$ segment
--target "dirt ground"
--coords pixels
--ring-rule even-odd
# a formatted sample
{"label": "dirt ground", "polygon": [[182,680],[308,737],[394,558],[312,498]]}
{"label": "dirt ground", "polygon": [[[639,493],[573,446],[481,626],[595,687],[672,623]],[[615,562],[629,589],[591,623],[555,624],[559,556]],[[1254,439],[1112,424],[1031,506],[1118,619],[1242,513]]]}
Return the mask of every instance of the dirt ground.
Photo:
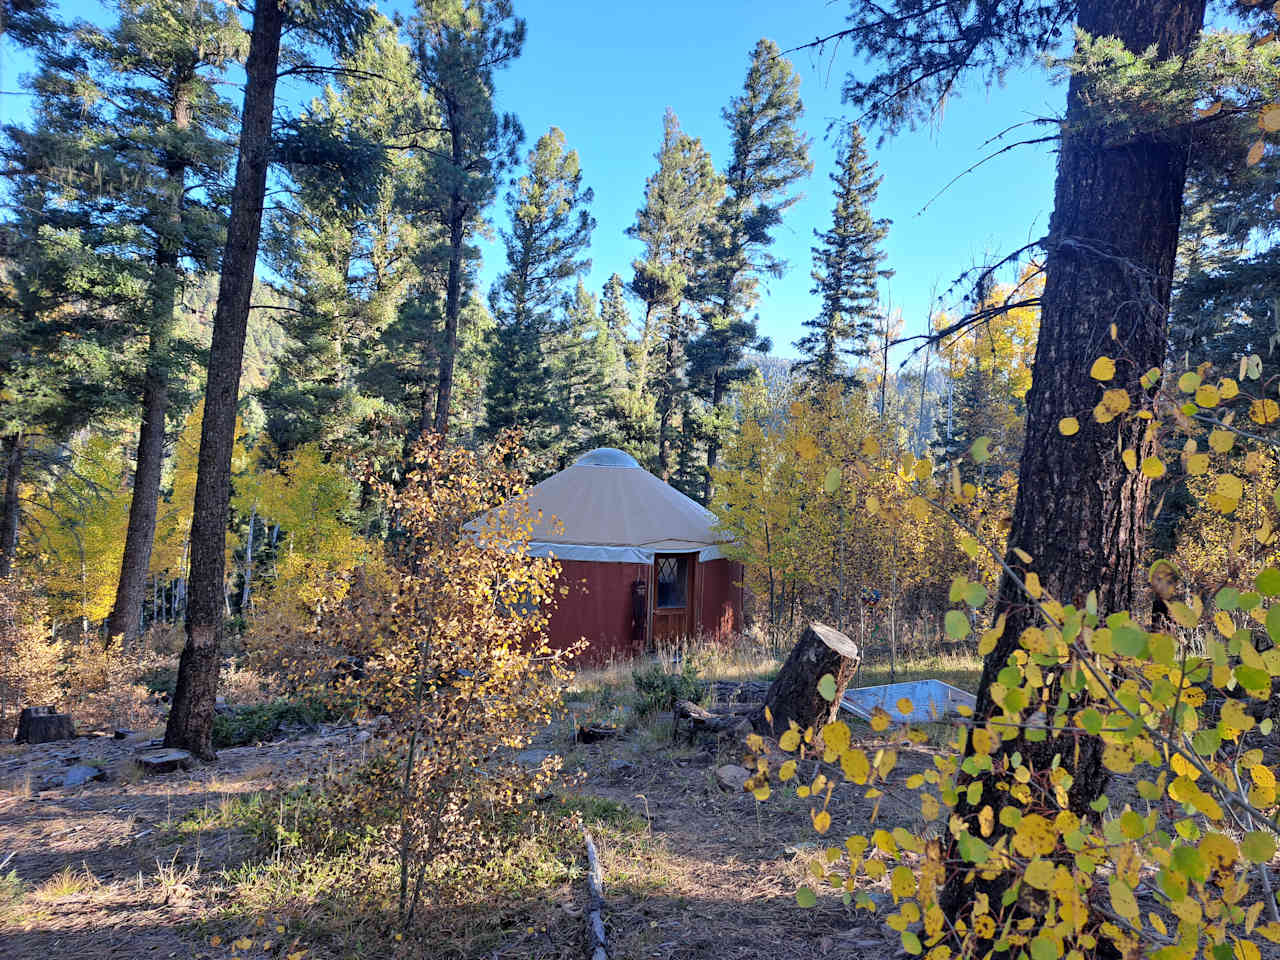
{"label": "dirt ground", "polygon": [[[213,909],[218,894],[217,873],[250,854],[250,843],[234,831],[190,840],[173,828],[188,815],[203,808],[216,808],[230,799],[299,780],[329,762],[335,751],[358,750],[369,731],[353,726],[294,741],[221,750],[217,763],[157,776],[140,776],[131,758],[146,736],[120,741],[96,735],[32,747],[8,746],[0,756],[0,878],[11,870],[31,891],[16,903],[0,906],[0,956],[7,958],[223,957],[192,933],[192,924]],[[101,767],[109,779],[70,788],[60,786],[66,771],[76,762]]]}
{"label": "dirt ground", "polygon": [[[131,758],[146,738],[87,737],[34,747],[5,747],[0,754],[0,875],[14,871],[26,894],[0,907],[0,956],[7,958],[227,957],[228,945],[212,946],[202,923],[226,903],[225,871],[254,854],[252,842],[232,829],[185,834],[175,827],[194,812],[215,810],[237,797],[296,783],[368,739],[368,727],[351,726],[279,743],[223,750],[215,764],[158,776],[140,776]],[[734,747],[656,741],[651,734],[572,748],[550,731],[537,746],[561,752],[578,780],[571,791],[622,803],[641,819],[640,835],[622,846],[601,838],[600,856],[605,875],[606,917],[612,957],[667,960],[809,957],[837,952],[846,958],[883,957],[896,953],[896,943],[871,914],[848,911],[835,900],[805,912],[795,906],[794,890],[816,848],[805,803],[778,791],[767,803],[721,787],[714,773],[719,764],[740,759]],[[833,837],[866,827],[869,809],[846,801],[839,787],[832,801]],[[110,779],[71,788],[60,786],[66,771],[76,762],[100,766]],[[519,929],[505,947],[482,954],[487,958],[542,955]],[[538,935],[570,938],[557,955],[576,956],[578,923],[560,922]],[[926,751],[904,757],[895,776],[905,777],[932,762]],[[879,814],[890,825],[911,822],[908,813],[887,799]],[[242,956],[285,956],[278,944],[273,951]],[[581,907],[561,905],[571,916]]]}

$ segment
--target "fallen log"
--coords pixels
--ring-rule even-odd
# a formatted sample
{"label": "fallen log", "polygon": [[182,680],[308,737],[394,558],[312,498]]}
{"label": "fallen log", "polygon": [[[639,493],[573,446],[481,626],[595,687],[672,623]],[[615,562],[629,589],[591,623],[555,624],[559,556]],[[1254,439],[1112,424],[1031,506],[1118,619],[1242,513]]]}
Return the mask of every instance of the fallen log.
{"label": "fallen log", "polygon": [[588,896],[587,929],[588,947],[590,951],[591,960],[608,960],[607,945],[603,920],[604,899],[603,894],[602,872],[598,860],[595,846],[590,834],[584,828],[584,838],[587,852],[589,868],[587,879]]}
{"label": "fallen log", "polygon": [[[844,634],[822,623],[811,622],[800,637],[777,676],[770,685],[764,703],[751,716],[752,727],[760,734],[776,737],[787,730],[793,720],[801,730],[830,723],[837,714],[841,697],[860,664],[860,653],[856,644]],[[819,691],[820,680],[827,673],[835,679],[835,697],[829,701]],[[766,708],[773,722],[766,720]]]}
{"label": "fallen log", "polygon": [[731,730],[740,722],[741,712],[734,712],[728,715],[713,713],[688,700],[677,700],[673,707],[673,742],[677,739],[681,725],[681,720],[688,720],[686,727],[691,743],[697,733],[710,733],[718,735]]}

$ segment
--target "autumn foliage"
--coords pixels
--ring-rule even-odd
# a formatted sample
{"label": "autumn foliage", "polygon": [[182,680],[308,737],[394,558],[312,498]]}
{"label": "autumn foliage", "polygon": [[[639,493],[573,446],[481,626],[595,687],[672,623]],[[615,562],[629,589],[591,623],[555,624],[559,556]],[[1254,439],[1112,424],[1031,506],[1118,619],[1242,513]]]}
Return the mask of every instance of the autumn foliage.
{"label": "autumn foliage", "polygon": [[392,523],[387,576],[375,583],[352,570],[305,628],[280,639],[292,656],[286,667],[338,703],[383,716],[371,761],[352,769],[333,816],[371,825],[377,847],[399,863],[399,919],[407,924],[423,896],[427,872],[490,855],[487,844],[496,820],[524,807],[551,782],[559,767],[559,757],[528,765],[517,756],[560,703],[573,651],[550,649],[545,630],[556,599],[557,562],[527,554],[534,519],[521,500],[524,476],[508,464],[516,459],[516,441],[506,436],[483,454],[448,446],[432,435],[415,446],[403,485],[371,477],[369,481]]}

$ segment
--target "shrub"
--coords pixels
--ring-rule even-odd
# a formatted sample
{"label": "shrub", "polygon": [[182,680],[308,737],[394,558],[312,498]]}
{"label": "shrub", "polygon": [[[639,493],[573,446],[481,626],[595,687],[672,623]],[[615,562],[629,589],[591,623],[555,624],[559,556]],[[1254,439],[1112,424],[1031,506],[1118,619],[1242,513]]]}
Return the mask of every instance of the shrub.
{"label": "shrub", "polygon": [[54,704],[60,702],[62,690],[61,678],[63,649],[61,641],[50,636],[45,603],[27,582],[15,577],[0,581],[0,735],[9,736],[17,713],[24,706]]}
{"label": "shrub", "polygon": [[269,703],[245,707],[218,714],[214,719],[213,732],[213,746],[219,749],[278,739],[299,729],[313,729],[320,723],[335,720],[338,715],[324,699],[310,698],[299,701],[277,699]]}
{"label": "shrub", "polygon": [[417,444],[400,488],[370,475],[366,480],[395,524],[387,561],[395,574],[378,584],[351,571],[344,589],[317,599],[317,615],[307,626],[279,636],[296,682],[330,698],[355,699],[387,716],[370,748],[372,759],[347,775],[334,824],[364,823],[371,834],[372,854],[387,853],[397,866],[399,921],[409,924],[430,874],[502,857],[494,824],[530,812],[532,799],[544,791],[559,769],[555,756],[532,768],[521,763],[517,756],[558,707],[570,675],[565,665],[573,652],[551,650],[545,631],[556,598],[557,562],[527,553],[534,522],[521,498],[526,478],[510,465],[520,454],[511,438],[504,438],[485,454],[449,447],[433,434]]}
{"label": "shrub", "polygon": [[633,671],[632,677],[639,699],[636,712],[643,717],[660,711],[670,710],[677,700],[699,701],[707,694],[708,684],[701,676],[697,665],[692,658],[686,657],[681,662],[678,671],[673,671],[664,663],[656,663],[644,668]]}

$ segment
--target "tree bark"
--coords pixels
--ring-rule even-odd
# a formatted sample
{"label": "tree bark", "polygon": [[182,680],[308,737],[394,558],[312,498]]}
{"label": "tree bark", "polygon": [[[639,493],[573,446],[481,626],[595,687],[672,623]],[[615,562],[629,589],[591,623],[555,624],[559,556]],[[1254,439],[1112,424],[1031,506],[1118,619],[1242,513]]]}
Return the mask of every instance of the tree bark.
{"label": "tree bark", "polygon": [[[831,720],[837,711],[840,698],[857,668],[860,658],[858,646],[845,635],[824,624],[812,622],[804,631],[775,679],[770,685],[764,703],[750,718],[754,729],[763,735],[778,737],[788,729],[792,720],[802,729],[820,727]],[[826,674],[830,674],[836,679],[836,695],[833,701],[826,700],[818,690],[819,680]],[[767,708],[772,718],[772,724],[764,717]]]}
{"label": "tree bark", "polygon": [[267,174],[271,155],[271,126],[285,6],[275,0],[259,0],[255,5],[246,77],[241,136],[212,337],[191,532],[190,584],[186,621],[186,641],[180,660],[177,686],[165,734],[165,746],[186,749],[205,760],[215,758],[211,738],[223,624],[226,531],[230,497],[230,471],[245,338],[260,234]]}
{"label": "tree bark", "polygon": [[[1185,183],[1186,144],[1173,134],[1121,136],[1084,125],[1089,110],[1079,76],[1070,81],[1047,248],[1046,282],[1013,521],[1008,541],[1010,566],[1023,567],[1012,549],[1027,551],[1046,591],[1062,602],[1080,605],[1095,588],[1101,613],[1132,610],[1138,597],[1150,480],[1122,465],[1121,450],[1130,446],[1144,459],[1144,421],[1094,422],[1088,413],[1100,396],[1089,369],[1099,354],[1117,357],[1117,382],[1139,398],[1142,373],[1165,362],[1167,316]],[[1193,43],[1204,21],[1205,0],[1164,0],[1138,5],[1089,0],[1079,7],[1077,26],[1092,36],[1115,36],[1136,53],[1155,45],[1161,57],[1177,56]],[[1035,769],[1046,769],[1056,754],[1074,777],[1068,798],[1075,813],[1094,817],[1087,805],[1105,792],[1108,780],[1097,739],[1072,736],[1031,743],[1021,738],[1004,742],[1005,751],[1019,750]],[[996,613],[1007,617],[1003,634],[985,661],[977,698],[976,718],[987,718],[998,712],[990,688],[1036,614],[1014,583],[1003,578]],[[1008,877],[966,882],[964,870],[955,872],[943,892],[940,906],[952,917],[982,891],[996,904],[1008,884]],[[998,824],[1001,792],[985,782],[981,800],[970,806],[962,785],[956,813],[975,824],[978,808],[992,803]],[[1062,437],[1056,424],[1065,416],[1077,416],[1082,427],[1075,437]],[[989,844],[1008,831],[998,825]]]}
{"label": "tree bark", "polygon": [[[464,248],[468,214],[465,203],[456,191],[450,198],[447,224],[450,232],[450,255],[446,286],[445,323],[440,360],[436,406],[433,426],[435,431],[442,436],[447,434],[454,377],[458,324],[460,311]],[[463,170],[464,161],[462,137],[455,123],[451,123],[452,159],[457,171]]]}
{"label": "tree bark", "polygon": [[0,511],[0,579],[7,579],[12,573],[17,544],[20,519],[19,489],[25,453],[25,438],[18,432],[4,438],[2,447],[5,478],[2,513]]}

